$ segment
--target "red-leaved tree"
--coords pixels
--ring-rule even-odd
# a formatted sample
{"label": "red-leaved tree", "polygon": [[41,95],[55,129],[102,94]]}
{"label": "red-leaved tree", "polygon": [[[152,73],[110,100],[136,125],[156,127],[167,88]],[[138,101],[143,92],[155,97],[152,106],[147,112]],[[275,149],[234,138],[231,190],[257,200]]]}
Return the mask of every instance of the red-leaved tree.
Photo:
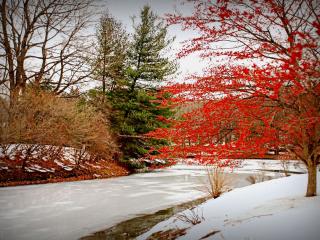
{"label": "red-leaved tree", "polygon": [[270,149],[284,149],[306,164],[308,171],[308,183],[306,196],[315,196],[317,167],[320,161],[320,61],[320,6],[316,0],[218,0],[216,1],[194,1],[194,13],[190,16],[170,15],[168,19],[171,24],[181,24],[184,29],[196,29],[200,35],[190,40],[180,52],[180,58],[197,51],[202,58],[211,60],[211,66],[207,68],[202,76],[194,76],[192,82],[168,86],[165,90],[171,92],[179,106],[193,104],[170,129],[159,129],[150,135],[171,140],[173,144],[159,150],[163,157],[183,157],[191,154],[200,161],[211,162],[217,159],[229,159],[262,156]]}

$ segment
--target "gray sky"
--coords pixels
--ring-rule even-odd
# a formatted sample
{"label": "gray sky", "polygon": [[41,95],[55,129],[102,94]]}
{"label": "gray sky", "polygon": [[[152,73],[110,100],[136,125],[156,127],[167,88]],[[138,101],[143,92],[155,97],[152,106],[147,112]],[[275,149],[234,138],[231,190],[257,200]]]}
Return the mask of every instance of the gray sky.
{"label": "gray sky", "polygon": [[[153,12],[162,17],[167,13],[172,13],[176,10],[185,14],[192,13],[193,8],[193,4],[186,4],[182,5],[180,0],[97,0],[98,5],[100,10],[108,9],[108,10],[114,17],[122,22],[129,32],[132,32],[132,21],[131,17],[135,16],[139,17],[140,11],[144,5],[148,4],[151,8]],[[176,80],[181,81],[187,74],[197,72],[201,72],[201,70],[204,66],[201,59],[194,54],[193,55],[182,59],[177,60],[180,66],[179,73],[176,77],[175,75]],[[177,37],[173,45],[172,54],[173,58],[177,52],[181,49],[181,42],[187,39],[192,38],[195,34],[194,32],[186,31],[182,31],[179,26],[169,26],[169,35]]]}

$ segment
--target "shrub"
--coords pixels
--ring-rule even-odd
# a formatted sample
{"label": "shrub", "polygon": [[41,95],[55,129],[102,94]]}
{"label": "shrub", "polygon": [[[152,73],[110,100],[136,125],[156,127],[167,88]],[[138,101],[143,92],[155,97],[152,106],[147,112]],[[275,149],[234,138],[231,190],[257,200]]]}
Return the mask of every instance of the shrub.
{"label": "shrub", "polygon": [[203,211],[201,211],[201,215],[198,211],[198,208],[194,207],[193,207],[186,212],[179,213],[177,216],[177,219],[181,221],[189,224],[196,225],[200,223],[205,219],[203,215]]}
{"label": "shrub", "polygon": [[223,168],[217,165],[215,165],[211,167],[207,165],[206,171],[207,169],[207,178],[208,180],[206,185],[205,186],[205,191],[210,194],[211,198],[216,198],[220,196],[220,195],[225,192],[229,190],[228,189],[229,180],[226,175]]}
{"label": "shrub", "polygon": [[[80,162],[85,159],[84,152],[89,153],[91,161],[101,158],[109,159],[115,151],[116,146],[109,131],[108,124],[103,117],[92,108],[85,105],[79,105],[76,99],[68,99],[59,97],[51,93],[33,89],[27,89],[25,93],[23,94],[5,111],[0,112],[0,144],[28,144],[25,146],[32,146],[32,151],[37,146],[52,146],[71,147],[77,150],[77,160]],[[38,147],[39,151],[46,149]]]}

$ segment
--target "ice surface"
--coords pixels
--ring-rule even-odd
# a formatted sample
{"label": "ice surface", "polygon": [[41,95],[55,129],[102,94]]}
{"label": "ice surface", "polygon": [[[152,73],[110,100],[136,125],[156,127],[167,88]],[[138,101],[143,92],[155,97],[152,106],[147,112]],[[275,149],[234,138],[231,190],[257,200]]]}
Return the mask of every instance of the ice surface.
{"label": "ice surface", "polygon": [[196,189],[201,183],[201,173],[193,174],[192,171],[166,170],[150,173],[140,174],[110,179],[38,185],[0,188],[0,239],[16,240],[21,239],[76,239],[111,226],[120,221],[131,218],[137,214],[149,213],[186,201],[201,197],[203,193]]}

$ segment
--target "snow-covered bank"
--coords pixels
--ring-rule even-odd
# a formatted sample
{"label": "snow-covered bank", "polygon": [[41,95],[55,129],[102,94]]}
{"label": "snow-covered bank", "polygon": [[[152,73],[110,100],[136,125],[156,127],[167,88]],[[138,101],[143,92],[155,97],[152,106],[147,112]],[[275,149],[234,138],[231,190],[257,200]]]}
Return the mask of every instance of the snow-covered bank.
{"label": "snow-covered bank", "polygon": [[[232,169],[230,168],[225,168],[226,172],[230,171],[240,173],[251,173],[258,172],[262,170],[267,171],[290,171],[298,173],[306,173],[307,171],[306,167],[301,161],[297,160],[280,160],[260,159],[247,159],[243,160],[237,160],[238,166]],[[182,162],[177,162],[179,163],[170,167],[171,169],[180,170],[205,170],[206,166],[202,165],[186,164]]]}
{"label": "snow-covered bank", "polygon": [[27,184],[42,183],[74,180],[85,179],[105,178],[119,176],[124,176],[129,174],[129,170],[116,161],[112,161],[108,158],[104,159],[95,159],[96,155],[88,153],[85,148],[79,149],[74,148],[49,145],[33,144],[0,144],[0,186],[11,186]]}
{"label": "snow-covered bank", "polygon": [[[309,198],[304,197],[307,181],[307,175],[303,174],[269,181],[234,190],[223,195],[216,199],[207,201],[191,211],[187,210],[182,213],[156,225],[146,233],[140,236],[138,239],[145,239],[152,234],[159,231],[165,231],[171,229],[186,229],[185,234],[178,239],[182,239],[244,239],[271,240],[269,239],[286,240],[318,240],[320,237],[320,196]],[[183,220],[195,218],[196,214],[201,221],[201,223],[194,225]],[[318,184],[318,194],[320,193],[320,184]],[[320,182],[320,177],[318,173],[318,183]],[[188,218],[182,218],[178,216],[185,216]]]}

